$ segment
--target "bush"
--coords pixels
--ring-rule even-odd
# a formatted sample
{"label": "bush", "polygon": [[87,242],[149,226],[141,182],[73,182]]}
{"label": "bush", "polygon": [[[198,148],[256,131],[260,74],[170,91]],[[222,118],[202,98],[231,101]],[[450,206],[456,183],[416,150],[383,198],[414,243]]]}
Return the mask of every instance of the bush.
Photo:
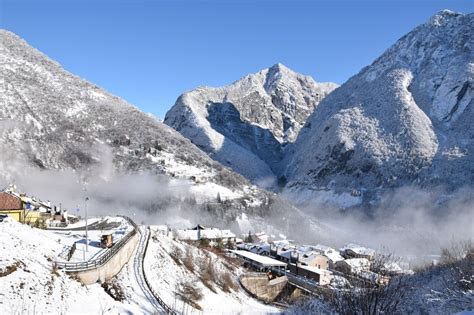
{"label": "bush", "polygon": [[449,265],[460,261],[470,255],[474,255],[474,247],[472,241],[468,240],[466,241],[462,241],[456,242],[452,241],[449,247],[442,248],[441,252],[440,263],[444,265]]}
{"label": "bush", "polygon": [[182,301],[186,303],[199,310],[202,310],[202,308],[197,302],[201,300],[203,296],[203,295],[200,289],[196,287],[195,283],[194,283],[190,281],[186,282],[182,282],[178,291],[177,294]]}
{"label": "bush", "polygon": [[238,287],[231,274],[232,273],[226,272],[228,271],[224,271],[220,273],[219,274],[219,284],[223,291],[226,292],[230,292],[231,289],[235,291]]}
{"label": "bush", "polygon": [[114,300],[118,301],[122,301],[125,300],[125,294],[123,290],[117,282],[103,282],[101,286],[109,296],[111,296]]}
{"label": "bush", "polygon": [[206,248],[210,246],[210,243],[208,239],[206,238],[201,238],[199,241],[200,248],[201,247]]}
{"label": "bush", "polygon": [[169,252],[170,257],[174,260],[177,265],[181,265],[182,264],[181,260],[182,254],[182,250],[175,246],[174,246],[170,253]]}
{"label": "bush", "polygon": [[194,260],[192,251],[188,248],[187,247],[186,252],[183,261],[184,266],[192,273],[194,273]]}
{"label": "bush", "polygon": [[408,278],[404,277],[397,277],[392,279],[388,285],[382,286],[373,285],[369,286],[356,287],[349,290],[344,290],[334,291],[329,300],[332,305],[338,314],[366,314],[370,315],[381,314],[397,314],[401,312],[401,308],[407,297],[410,291],[410,287],[408,282]]}

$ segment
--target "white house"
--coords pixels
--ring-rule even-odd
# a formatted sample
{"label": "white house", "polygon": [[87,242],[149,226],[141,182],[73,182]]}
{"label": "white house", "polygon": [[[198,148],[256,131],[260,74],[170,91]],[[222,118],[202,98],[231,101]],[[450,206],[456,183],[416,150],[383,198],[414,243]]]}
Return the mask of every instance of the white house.
{"label": "white house", "polygon": [[344,260],[337,262],[336,264],[336,270],[346,273],[358,274],[364,271],[369,271],[370,267],[370,262],[368,259],[364,258],[352,258]]}
{"label": "white house", "polygon": [[223,230],[216,228],[211,228],[205,227],[201,225],[197,225],[196,227],[188,229],[182,230],[177,230],[176,232],[178,239],[182,240],[197,241],[202,239],[206,239],[212,241],[221,241],[226,242],[228,241],[235,242],[236,235],[229,230]]}
{"label": "white house", "polygon": [[311,246],[312,249],[327,257],[329,261],[329,269],[335,269],[336,263],[345,259],[341,256],[339,251],[333,248],[323,245],[319,244],[315,246]]}
{"label": "white house", "polygon": [[373,260],[375,256],[375,250],[355,244],[351,243],[346,245],[342,248],[340,250],[344,257],[349,258],[365,258],[369,260]]}

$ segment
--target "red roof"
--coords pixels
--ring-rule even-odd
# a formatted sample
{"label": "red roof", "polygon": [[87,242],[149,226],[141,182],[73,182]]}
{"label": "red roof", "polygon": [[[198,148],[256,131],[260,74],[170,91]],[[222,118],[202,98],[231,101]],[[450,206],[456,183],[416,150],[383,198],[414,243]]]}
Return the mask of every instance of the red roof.
{"label": "red roof", "polygon": [[18,197],[10,194],[6,192],[0,192],[0,210],[16,210],[23,209],[21,199]]}

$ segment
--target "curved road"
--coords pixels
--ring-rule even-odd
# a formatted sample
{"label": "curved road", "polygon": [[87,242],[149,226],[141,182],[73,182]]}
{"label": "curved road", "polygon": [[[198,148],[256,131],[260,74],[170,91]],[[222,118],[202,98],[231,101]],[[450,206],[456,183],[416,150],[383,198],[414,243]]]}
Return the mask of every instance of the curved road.
{"label": "curved road", "polygon": [[148,229],[140,225],[139,230],[140,239],[138,244],[134,253],[133,262],[131,259],[128,267],[129,275],[132,287],[137,290],[140,290],[145,300],[151,307],[151,309],[154,309],[154,313],[165,314],[165,311],[160,305],[154,296],[147,284],[144,277],[143,261],[145,253],[146,245],[150,233]]}

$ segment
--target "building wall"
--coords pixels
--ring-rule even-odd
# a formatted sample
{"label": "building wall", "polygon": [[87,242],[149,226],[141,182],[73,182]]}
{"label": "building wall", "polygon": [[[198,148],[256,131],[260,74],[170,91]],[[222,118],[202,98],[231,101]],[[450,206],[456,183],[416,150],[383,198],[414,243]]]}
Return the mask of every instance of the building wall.
{"label": "building wall", "polygon": [[322,255],[317,255],[319,256],[316,256],[312,259],[308,261],[306,261],[307,265],[310,266],[316,267],[320,269],[325,269],[326,271],[329,267],[329,261],[327,257]]}
{"label": "building wall", "polygon": [[27,211],[25,212],[25,216],[24,223],[29,224],[34,224],[39,220],[45,220],[51,216],[43,212],[30,210],[32,211]]}
{"label": "building wall", "polygon": [[98,282],[104,282],[109,280],[119,273],[124,265],[128,262],[135,248],[139,241],[139,233],[136,233],[106,264],[98,268],[86,271],[78,272],[74,273],[81,281],[83,283],[87,285],[92,284]]}
{"label": "building wall", "polygon": [[8,215],[15,220],[21,223],[24,223],[24,210],[0,210],[0,214],[6,214]]}

